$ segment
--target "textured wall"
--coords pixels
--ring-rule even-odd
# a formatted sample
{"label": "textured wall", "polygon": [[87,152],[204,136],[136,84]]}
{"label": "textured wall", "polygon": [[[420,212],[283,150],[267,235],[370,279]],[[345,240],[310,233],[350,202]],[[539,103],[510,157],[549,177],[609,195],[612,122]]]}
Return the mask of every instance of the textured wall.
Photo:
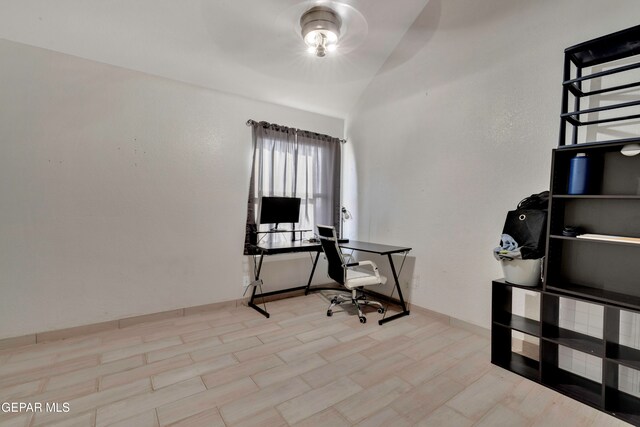
{"label": "textured wall", "polygon": [[503,275],[490,250],[498,243],[506,212],[524,197],[549,188],[550,150],[557,144],[559,123],[563,52],[567,46],[635,25],[640,14],[640,3],[633,0],[600,1],[596,0],[529,1],[489,0],[474,2],[462,0],[431,0],[366,91],[347,121],[350,161],[346,166],[350,198],[345,201],[358,219],[349,224],[349,233],[364,239],[412,246],[415,264],[403,281],[407,286],[413,279],[418,285],[408,290],[412,301],[419,305],[486,327],[490,319],[490,280]]}
{"label": "textured wall", "polygon": [[[243,281],[243,245],[251,150],[250,129],[244,125],[247,119],[266,120],[334,135],[343,136],[343,120],[254,101],[40,49],[0,40],[0,55],[3,59],[0,79],[0,338],[239,298]],[[271,276],[270,287],[307,279],[286,268]]]}

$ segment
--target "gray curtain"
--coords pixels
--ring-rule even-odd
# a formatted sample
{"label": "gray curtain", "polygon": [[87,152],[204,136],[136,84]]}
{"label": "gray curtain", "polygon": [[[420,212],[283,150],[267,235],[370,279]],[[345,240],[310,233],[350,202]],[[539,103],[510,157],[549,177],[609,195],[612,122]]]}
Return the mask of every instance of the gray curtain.
{"label": "gray curtain", "polygon": [[245,254],[254,254],[252,246],[256,241],[256,233],[258,229],[256,214],[259,210],[259,203],[262,196],[301,197],[301,205],[299,229],[315,229],[315,224],[322,224],[339,226],[340,218],[340,169],[341,153],[340,140],[333,137],[262,122],[252,124],[253,156],[248,202],[245,243]]}

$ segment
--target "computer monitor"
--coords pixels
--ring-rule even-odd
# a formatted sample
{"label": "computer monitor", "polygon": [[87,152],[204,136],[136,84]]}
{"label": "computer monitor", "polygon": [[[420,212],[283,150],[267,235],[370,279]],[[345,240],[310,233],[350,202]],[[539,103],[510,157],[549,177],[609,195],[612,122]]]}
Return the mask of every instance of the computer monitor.
{"label": "computer monitor", "polygon": [[259,219],[260,224],[275,224],[274,229],[277,229],[279,223],[298,223],[299,221],[301,199],[293,197],[262,197],[261,200],[260,214]]}

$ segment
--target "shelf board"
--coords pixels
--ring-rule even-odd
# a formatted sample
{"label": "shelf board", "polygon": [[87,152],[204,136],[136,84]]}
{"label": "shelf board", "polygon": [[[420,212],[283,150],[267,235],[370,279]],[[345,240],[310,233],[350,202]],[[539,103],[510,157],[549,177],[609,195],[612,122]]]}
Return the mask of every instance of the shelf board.
{"label": "shelf board", "polygon": [[552,196],[553,198],[564,199],[608,199],[631,200],[640,200],[640,195],[598,195],[594,194],[590,195],[577,195],[561,194],[557,194]]}
{"label": "shelf board", "polygon": [[603,303],[619,307],[628,308],[637,311],[640,309],[640,297],[591,287],[582,285],[564,282],[561,286],[547,283],[546,290],[561,296],[577,297],[580,299],[592,302]]}
{"label": "shelf board", "polygon": [[640,425],[640,414],[635,413],[631,410],[627,410],[623,411],[609,411],[613,416],[623,420],[631,424],[636,426]]}
{"label": "shelf board", "polygon": [[558,239],[572,241],[595,243],[614,245],[631,246],[640,248],[640,244],[636,243],[625,242],[613,241],[594,239],[590,239],[571,237],[559,235],[549,235],[553,239]]}
{"label": "shelf board", "polygon": [[550,342],[560,345],[583,352],[587,354],[594,355],[599,357],[604,356],[604,340],[571,330],[566,329],[553,325],[543,325],[543,330],[541,339]]}
{"label": "shelf board", "polygon": [[502,319],[495,319],[494,323],[504,327],[536,337],[539,337],[540,333],[540,322],[535,320],[513,314],[508,314]]}
{"label": "shelf board", "polygon": [[621,365],[640,371],[640,350],[615,343],[607,343],[607,360],[615,363]]}
{"label": "shelf board", "polygon": [[579,67],[589,67],[616,60],[635,55],[640,54],[640,25],[629,28],[575,45],[565,49],[565,55],[569,56],[572,62]]}
{"label": "shelf board", "polygon": [[[631,101],[608,105],[573,111],[561,114],[560,118],[566,118],[571,117],[577,120],[577,116],[579,116],[583,114],[587,114],[613,110],[626,108],[635,106],[640,105],[640,99]],[[640,63],[636,64],[636,68],[640,67]],[[609,119],[601,119],[604,120],[611,120]]]}
{"label": "shelf board", "polygon": [[503,362],[491,361],[495,365],[503,368],[522,376],[533,381],[539,382],[539,362],[516,353],[512,352],[508,361]]}
{"label": "shelf board", "polygon": [[499,279],[493,280],[493,283],[502,285],[514,288],[517,288],[529,291],[539,292],[542,290],[542,286],[540,284],[535,286],[528,286],[515,284],[508,282],[503,278]]}
{"label": "shelf board", "polygon": [[546,364],[542,364],[542,384],[589,405],[601,409],[602,407],[602,385],[583,377],[561,369],[556,366]]}
{"label": "shelf board", "polygon": [[607,405],[606,403],[605,411],[634,425],[640,425],[640,399],[619,390],[608,387],[605,389]]}
{"label": "shelf board", "polygon": [[586,113],[588,111],[584,110],[582,111],[569,113],[565,113],[561,115],[561,120],[566,120],[571,124],[575,126],[585,126],[598,124],[618,122],[619,121],[632,120],[640,118],[640,114],[634,114],[623,116],[619,116],[605,119],[601,119],[586,121],[580,121],[577,117],[577,115]]}
{"label": "shelf board", "polygon": [[593,73],[584,75],[570,80],[563,81],[563,86],[569,87],[574,85],[575,83],[579,83],[584,81],[602,77],[611,75],[621,73],[635,69],[640,68],[640,62],[629,64],[614,68]]}
{"label": "shelf board", "polygon": [[566,87],[574,96],[579,97],[584,97],[596,95],[628,89],[640,86],[640,82],[635,82],[619,85],[609,87],[595,90],[591,90],[586,92],[581,90],[574,82],[567,81],[563,83]]}
{"label": "shelf board", "polygon": [[627,144],[636,142],[640,142],[640,137],[633,137],[629,138],[622,138],[610,140],[600,141],[594,141],[576,144],[561,145],[556,149],[561,151],[568,150],[581,150],[587,148],[606,149],[607,151],[618,150],[623,146]]}

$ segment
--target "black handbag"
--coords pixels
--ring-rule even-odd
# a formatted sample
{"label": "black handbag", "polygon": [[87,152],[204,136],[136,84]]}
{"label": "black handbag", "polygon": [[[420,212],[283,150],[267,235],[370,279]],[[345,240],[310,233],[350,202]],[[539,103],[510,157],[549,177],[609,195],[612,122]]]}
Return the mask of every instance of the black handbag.
{"label": "black handbag", "polygon": [[520,201],[517,207],[519,209],[531,209],[546,210],[548,207],[549,195],[549,191],[544,191],[537,194],[534,194]]}
{"label": "black handbag", "polygon": [[509,234],[517,243],[521,250],[522,259],[538,259],[543,257],[545,252],[546,240],[547,211],[536,209],[517,209],[508,212],[503,230],[503,234]]}

